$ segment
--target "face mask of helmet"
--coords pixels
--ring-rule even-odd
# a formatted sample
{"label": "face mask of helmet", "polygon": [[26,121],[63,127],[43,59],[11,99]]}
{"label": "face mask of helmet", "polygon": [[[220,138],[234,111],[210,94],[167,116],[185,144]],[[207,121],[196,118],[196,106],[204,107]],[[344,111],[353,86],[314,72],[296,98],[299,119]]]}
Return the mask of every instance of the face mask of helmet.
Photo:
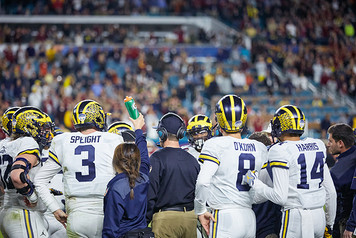
{"label": "face mask of helmet", "polygon": [[45,149],[49,149],[50,146],[52,141],[53,135],[53,128],[54,130],[52,123],[47,122],[41,126],[38,126],[38,135],[35,139],[39,145],[40,149],[41,150]]}
{"label": "face mask of helmet", "polygon": [[196,150],[200,152],[202,149],[203,145],[206,140],[210,138],[209,133],[209,132],[210,131],[202,129],[204,130],[193,131],[189,133],[189,141],[191,144]]}

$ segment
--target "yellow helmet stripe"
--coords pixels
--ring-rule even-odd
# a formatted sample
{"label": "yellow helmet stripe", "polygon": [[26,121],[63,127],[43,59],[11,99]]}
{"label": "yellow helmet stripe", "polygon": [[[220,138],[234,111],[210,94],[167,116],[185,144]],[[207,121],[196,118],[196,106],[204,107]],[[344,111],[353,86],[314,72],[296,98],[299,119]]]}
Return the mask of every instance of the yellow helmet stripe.
{"label": "yellow helmet stripe", "polygon": [[131,127],[127,125],[121,124],[122,125],[118,125],[113,128],[113,129],[122,128],[124,127],[125,128],[132,130],[132,128]]}
{"label": "yellow helmet stripe", "polygon": [[231,130],[229,123],[227,121],[226,116],[224,110],[223,104],[222,103],[222,99],[219,103],[223,117],[224,123],[227,127],[226,129],[229,130]]}
{"label": "yellow helmet stripe", "polygon": [[293,106],[292,106],[295,110],[297,114],[298,118],[297,119],[297,127],[296,128],[297,130],[301,128],[300,126],[300,122],[301,116],[299,111],[297,107]]}
{"label": "yellow helmet stripe", "polygon": [[236,129],[235,127],[235,123],[233,122],[236,122],[236,113],[234,108],[235,106],[234,101],[234,97],[231,95],[229,96],[231,105],[232,119],[232,123],[231,127],[233,127],[230,129]]}
{"label": "yellow helmet stripe", "polygon": [[240,119],[242,123],[243,121],[245,107],[245,104],[243,100],[241,98],[241,116]]}
{"label": "yellow helmet stripe", "polygon": [[75,114],[75,116],[73,116],[74,123],[77,124],[78,124],[77,118],[78,120],[79,118],[79,110],[80,106],[82,103],[81,101],[77,106]]}
{"label": "yellow helmet stripe", "polygon": [[91,102],[90,102],[84,107],[83,112],[84,113],[85,113],[87,109],[90,105],[94,103],[93,101]]}
{"label": "yellow helmet stripe", "polygon": [[[289,109],[285,107],[286,108],[281,108],[288,113],[290,117],[290,118],[294,118],[293,115],[293,114]],[[297,128],[296,125],[296,124],[295,120],[291,120],[293,125],[293,128]]]}

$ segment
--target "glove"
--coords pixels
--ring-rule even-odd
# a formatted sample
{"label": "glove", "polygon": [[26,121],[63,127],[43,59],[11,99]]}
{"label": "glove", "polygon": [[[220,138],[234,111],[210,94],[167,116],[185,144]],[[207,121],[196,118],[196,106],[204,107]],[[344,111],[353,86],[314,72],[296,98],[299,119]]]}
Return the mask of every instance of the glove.
{"label": "glove", "polygon": [[243,186],[244,184],[248,184],[251,188],[253,186],[255,181],[257,178],[257,176],[256,171],[247,170],[249,171],[243,176],[242,182]]}
{"label": "glove", "polygon": [[332,230],[330,226],[326,226],[324,233],[324,238],[332,238]]}

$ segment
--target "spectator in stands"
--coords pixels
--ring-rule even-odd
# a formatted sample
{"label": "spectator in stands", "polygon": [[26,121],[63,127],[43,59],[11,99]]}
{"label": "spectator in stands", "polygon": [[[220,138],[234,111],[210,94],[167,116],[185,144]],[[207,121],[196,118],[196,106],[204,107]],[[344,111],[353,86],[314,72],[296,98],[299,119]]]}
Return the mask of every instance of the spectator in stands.
{"label": "spectator in stands", "polygon": [[322,120],[320,124],[321,134],[321,139],[326,139],[327,137],[326,138],[327,132],[328,130],[331,125],[330,116],[331,115],[327,113],[326,115],[325,113],[325,116]]}

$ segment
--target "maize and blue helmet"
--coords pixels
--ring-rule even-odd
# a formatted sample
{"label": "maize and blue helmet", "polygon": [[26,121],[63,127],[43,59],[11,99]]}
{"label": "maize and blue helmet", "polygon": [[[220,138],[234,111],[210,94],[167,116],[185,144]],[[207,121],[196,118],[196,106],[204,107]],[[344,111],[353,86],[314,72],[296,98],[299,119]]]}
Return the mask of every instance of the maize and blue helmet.
{"label": "maize and blue helmet", "polygon": [[[197,151],[201,151],[202,147],[203,147],[204,141],[212,137],[212,125],[211,120],[207,116],[199,114],[194,116],[188,121],[187,132],[189,142]],[[207,136],[200,138],[193,138],[200,134],[204,134],[202,133],[207,133]]]}
{"label": "maize and blue helmet", "polygon": [[305,116],[301,109],[295,106],[291,105],[285,105],[277,109],[271,122],[272,127],[272,131],[271,133],[273,137],[277,137],[278,138],[282,136],[283,134],[287,133],[296,134],[301,136],[304,132],[305,124]]}
{"label": "maize and blue helmet", "polygon": [[243,100],[239,97],[235,95],[226,95],[217,102],[215,110],[216,119],[220,128],[228,133],[234,133],[241,132],[245,125],[247,118],[247,109],[245,104]]}
{"label": "maize and blue helmet", "polygon": [[101,105],[95,101],[91,100],[83,100],[76,105],[73,110],[73,120],[74,126],[76,130],[80,130],[90,128],[95,128],[100,131],[102,131],[106,130],[106,118],[107,114],[104,111]]}
{"label": "maize and blue helmet", "polygon": [[132,127],[128,124],[124,122],[120,121],[112,123],[109,127],[108,130],[109,133],[114,133],[122,136],[125,142],[135,142],[136,135]]}
{"label": "maize and blue helmet", "polygon": [[13,114],[12,121],[12,133],[15,135],[21,135],[30,136],[34,138],[37,142],[41,150],[46,147],[49,147],[53,136],[53,131],[54,125],[52,122],[50,117],[39,109],[35,107],[30,106],[26,106],[19,109]]}
{"label": "maize and blue helmet", "polygon": [[13,114],[21,107],[10,107],[12,108],[8,108],[3,114],[1,119],[2,125],[2,130],[9,136],[11,136],[12,132],[12,120]]}

